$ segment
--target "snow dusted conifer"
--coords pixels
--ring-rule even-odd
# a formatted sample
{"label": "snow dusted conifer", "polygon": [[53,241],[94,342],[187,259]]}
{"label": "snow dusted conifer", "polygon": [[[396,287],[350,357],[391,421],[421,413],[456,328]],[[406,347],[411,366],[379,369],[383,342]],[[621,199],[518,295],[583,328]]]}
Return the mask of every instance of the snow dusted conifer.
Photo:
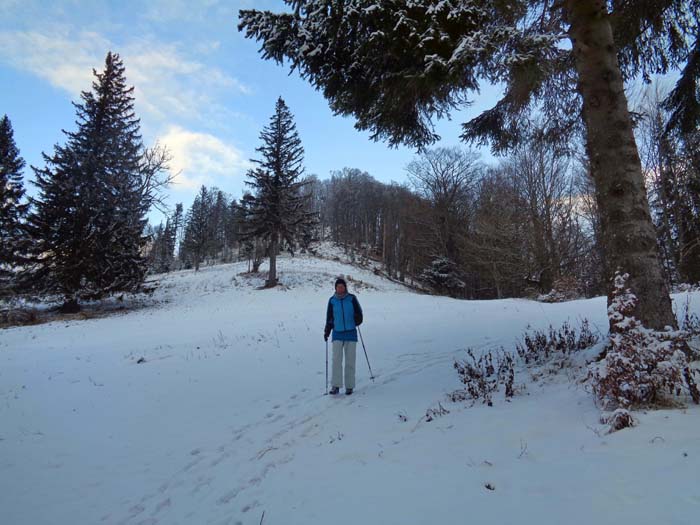
{"label": "snow dusted conifer", "polygon": [[9,119],[6,114],[0,121],[0,294],[7,290],[13,285],[14,271],[13,266],[22,262],[28,247],[28,242],[24,222],[28,209],[28,204],[22,202],[25,192],[22,180],[22,171],[25,165],[15,144],[13,129]]}
{"label": "snow dusted conifer", "polygon": [[165,273],[171,271],[173,267],[174,260],[175,240],[174,229],[171,222],[171,218],[167,218],[164,226],[162,222],[156,227],[151,227],[149,252],[147,257],[149,266],[152,271],[159,273]]}
{"label": "snow dusted conifer", "polygon": [[589,376],[593,381],[593,388],[597,396],[608,408],[627,409],[666,403],[675,397],[689,394],[695,403],[700,402],[700,397],[693,370],[690,366],[686,354],[688,334],[683,331],[669,329],[662,331],[645,328],[634,316],[637,298],[627,286],[629,276],[618,272],[615,277],[613,296],[608,311],[611,328],[610,340],[604,359],[591,365]]}
{"label": "snow dusted conifer", "polygon": [[432,260],[431,266],[423,270],[420,276],[421,280],[440,293],[444,293],[453,297],[460,297],[466,285],[462,279],[461,273],[455,263],[447,257],[441,256]]}
{"label": "snow dusted conifer", "polygon": [[191,207],[186,216],[183,236],[181,248],[181,258],[186,261],[187,265],[194,266],[196,272],[198,271],[201,263],[206,255],[211,242],[211,234],[212,234],[210,213],[213,204],[212,193],[204,186],[202,186]]}
{"label": "snow dusted conifer", "polygon": [[[464,124],[464,139],[490,142],[496,150],[509,150],[528,137],[527,118],[532,110],[540,111],[548,125],[544,131],[546,139],[567,145],[574,132],[585,131],[591,174],[594,180],[608,269],[622,268],[631,275],[628,283],[637,297],[635,315],[644,325],[657,329],[676,324],[661,267],[636,144],[624,89],[624,81],[637,75],[647,76],[699,62],[700,48],[696,43],[700,17],[700,3],[689,0],[671,0],[632,2],[605,2],[590,0],[488,2],[484,0],[429,0],[373,2],[362,1],[286,0],[292,12],[279,14],[254,10],[240,10],[239,30],[262,43],[261,55],[282,64],[285,60],[317,89],[321,90],[335,113],[355,116],[357,129],[370,130],[374,139],[385,139],[392,145],[424,146],[437,140],[432,118],[445,116],[465,102],[468,94],[477,90],[483,82],[504,84],[504,95],[494,107]],[[674,109],[696,102],[691,89],[675,90]],[[695,66],[682,69],[681,80],[694,87]],[[699,112],[684,112],[691,119]]]}
{"label": "snow dusted conifer", "polygon": [[254,193],[242,209],[246,214],[245,224],[247,228],[242,238],[260,238],[267,242],[270,265],[266,286],[271,287],[277,285],[276,257],[282,241],[286,241],[288,249],[292,253],[295,246],[302,238],[305,231],[313,227],[315,215],[309,211],[308,195],[303,194],[302,189],[306,182],[300,180],[303,170],[303,157],[304,151],[291,113],[281,96],[277,101],[274,114],[259,136],[263,145],[255,149],[262,157],[253,161],[258,167],[249,171],[247,184],[253,188]]}
{"label": "snow dusted conifer", "polygon": [[118,54],[109,52],[106,58],[103,73],[94,72],[95,78],[91,90],[81,93],[81,102],[74,104],[77,115],[77,131],[66,133],[68,139],[64,146],[56,145],[52,155],[44,154],[45,168],[34,168],[39,196],[32,200],[34,206],[29,221],[35,249],[32,276],[40,292],[61,294],[65,301],[63,307],[64,311],[77,311],[80,298],[98,298],[114,292],[139,290],[145,278],[146,262],[142,252],[146,239],[144,233],[146,222],[145,216],[154,197],[153,190],[157,173],[164,168],[165,154],[155,160],[161,164],[152,164],[141,139],[139,121],[134,112],[133,87],[127,87],[124,66]]}

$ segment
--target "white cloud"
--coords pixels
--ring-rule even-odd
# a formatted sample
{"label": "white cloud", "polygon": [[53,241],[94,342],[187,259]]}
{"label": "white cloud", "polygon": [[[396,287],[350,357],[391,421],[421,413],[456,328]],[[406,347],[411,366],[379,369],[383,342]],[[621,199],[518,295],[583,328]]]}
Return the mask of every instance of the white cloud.
{"label": "white cloud", "polygon": [[126,66],[127,81],[134,86],[137,109],[141,115],[163,122],[170,122],[175,117],[199,120],[211,120],[221,109],[215,98],[222,92],[248,94],[251,90],[239,81],[217,68],[184,56],[176,46],[151,39],[141,39],[119,46],[97,33],[85,31],[75,32],[59,27],[47,32],[31,31],[0,31],[0,61],[18,69],[30,72],[48,81],[54,86],[65,90],[74,97],[91,86],[93,68],[100,70],[108,50],[119,52]]}
{"label": "white cloud", "polygon": [[166,133],[159,138],[159,142],[167,147],[172,156],[171,168],[173,173],[177,174],[175,178],[175,189],[197,190],[202,184],[208,185],[225,183],[226,189],[235,188],[242,188],[244,175],[251,164],[238,149],[214,136],[209,134],[190,131],[177,126],[172,126],[167,129]]}
{"label": "white cloud", "polygon": [[59,29],[51,33],[12,31],[0,32],[0,60],[15,68],[30,72],[50,82],[53,86],[61,88],[73,95],[79,94],[81,90],[89,89],[92,77],[92,68],[99,66],[100,62],[95,50],[111,48],[109,42],[98,34],[90,32],[83,32],[76,38],[71,38],[67,32]]}

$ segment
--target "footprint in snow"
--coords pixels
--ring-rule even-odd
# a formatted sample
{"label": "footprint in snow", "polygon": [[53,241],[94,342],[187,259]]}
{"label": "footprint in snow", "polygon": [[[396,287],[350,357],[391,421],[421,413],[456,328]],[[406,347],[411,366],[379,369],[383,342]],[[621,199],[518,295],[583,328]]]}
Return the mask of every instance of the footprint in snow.
{"label": "footprint in snow", "polygon": [[246,513],[260,505],[258,501],[256,500],[251,503],[247,504],[243,507],[242,506],[241,512]]}

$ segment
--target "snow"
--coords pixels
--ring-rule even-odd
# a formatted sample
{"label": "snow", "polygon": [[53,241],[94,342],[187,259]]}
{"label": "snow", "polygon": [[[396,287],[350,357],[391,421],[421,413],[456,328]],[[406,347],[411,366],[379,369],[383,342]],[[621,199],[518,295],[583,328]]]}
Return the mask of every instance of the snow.
{"label": "snow", "polygon": [[[162,275],[151,307],[97,319],[0,330],[0,504],[2,524],[260,524],[383,524],[462,523],[613,524],[695,524],[700,508],[700,410],[696,408],[633,413],[639,425],[607,436],[590,392],[563,376],[535,384],[519,369],[515,381],[525,389],[510,402],[495,394],[493,407],[447,402],[446,394],[462,386],[451,364],[471,347],[477,350],[501,346],[509,350],[528,325],[538,329],[585,317],[601,329],[606,326],[605,298],[549,304],[521,300],[463,301],[415,293],[381,277],[336,260],[300,256],[278,260],[282,288],[258,290],[264,278],[240,275],[246,264],[224,265]],[[356,293],[366,315],[362,331],[376,381],[371,383],[362,348],[358,346],[358,384],[355,396],[325,397],[325,348],[322,335],[326,302],[338,273],[348,277],[350,291]],[[441,405],[450,412],[427,422],[423,415]],[[692,310],[700,311],[700,292],[690,293]],[[685,294],[675,296],[677,304],[684,304]]]}

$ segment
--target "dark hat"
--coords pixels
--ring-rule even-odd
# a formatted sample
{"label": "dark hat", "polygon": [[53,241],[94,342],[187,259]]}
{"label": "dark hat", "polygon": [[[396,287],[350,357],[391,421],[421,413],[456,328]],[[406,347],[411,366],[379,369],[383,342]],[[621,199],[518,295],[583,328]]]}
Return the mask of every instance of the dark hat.
{"label": "dark hat", "polygon": [[335,282],[335,286],[336,288],[339,284],[343,284],[346,288],[347,290],[347,285],[346,281],[342,278],[339,277]]}

